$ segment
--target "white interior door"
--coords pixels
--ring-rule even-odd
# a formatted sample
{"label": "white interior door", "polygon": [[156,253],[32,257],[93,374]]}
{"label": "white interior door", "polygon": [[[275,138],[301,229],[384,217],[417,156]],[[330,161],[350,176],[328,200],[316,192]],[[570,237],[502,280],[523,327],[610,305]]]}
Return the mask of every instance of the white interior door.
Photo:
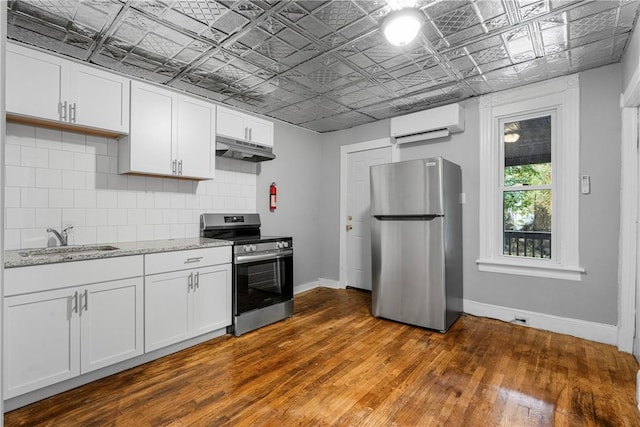
{"label": "white interior door", "polygon": [[370,181],[369,168],[373,165],[391,162],[391,147],[383,147],[362,151],[353,152],[348,154],[347,163],[346,237],[347,241],[346,250],[346,261],[347,285],[356,288],[371,290],[371,244],[370,221]]}
{"label": "white interior door", "polygon": [[[636,243],[637,247],[636,254],[636,279],[635,284],[636,288],[635,297],[635,330],[633,348],[633,353],[637,361],[640,361],[640,343],[638,335],[640,331],[640,317],[639,313],[640,305],[640,246],[640,227],[636,227]],[[638,120],[637,122],[638,130],[636,137],[640,139],[640,108],[636,108],[636,113],[638,113]],[[638,174],[638,179],[639,181],[637,186],[638,196],[638,202],[640,203],[640,174]],[[640,149],[638,152],[638,164],[640,164]],[[640,205],[636,211],[637,215],[640,215]],[[637,390],[640,390],[640,384],[637,384]],[[636,219],[640,220],[640,218]]]}

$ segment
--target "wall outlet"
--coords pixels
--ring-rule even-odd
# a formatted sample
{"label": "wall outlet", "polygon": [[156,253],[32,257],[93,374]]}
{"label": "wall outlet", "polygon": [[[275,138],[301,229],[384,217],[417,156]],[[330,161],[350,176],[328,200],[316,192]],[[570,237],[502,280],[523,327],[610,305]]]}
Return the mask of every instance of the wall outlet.
{"label": "wall outlet", "polygon": [[520,316],[516,315],[514,318],[513,322],[516,323],[524,325],[528,325],[529,323],[529,318],[524,316]]}

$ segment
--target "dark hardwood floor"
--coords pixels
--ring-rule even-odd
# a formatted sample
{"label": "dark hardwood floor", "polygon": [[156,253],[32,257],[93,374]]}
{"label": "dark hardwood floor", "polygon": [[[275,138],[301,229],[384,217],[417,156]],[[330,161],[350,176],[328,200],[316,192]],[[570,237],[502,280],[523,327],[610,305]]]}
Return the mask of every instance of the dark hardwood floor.
{"label": "dark hardwood floor", "polygon": [[446,335],[371,317],[370,294],[360,291],[319,288],[297,296],[295,317],[237,338],[225,336],[5,414],[5,425],[98,426],[262,426],[325,425],[348,426],[499,426],[640,426],[640,419],[635,400],[635,376],[639,366],[631,355],[618,352],[615,347],[483,318],[463,316]]}

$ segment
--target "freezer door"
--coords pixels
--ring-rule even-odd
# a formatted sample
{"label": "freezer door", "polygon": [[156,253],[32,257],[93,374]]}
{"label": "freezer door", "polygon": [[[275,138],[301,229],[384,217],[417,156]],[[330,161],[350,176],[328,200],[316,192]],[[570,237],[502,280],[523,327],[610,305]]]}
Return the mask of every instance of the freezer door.
{"label": "freezer door", "polygon": [[443,214],[443,189],[442,180],[443,158],[429,158],[371,166],[370,170],[371,178],[371,215],[434,215]]}
{"label": "freezer door", "polygon": [[373,315],[409,324],[442,331],[446,330],[445,319],[446,302],[445,297],[444,242],[443,238],[444,217],[436,217],[426,220],[397,218],[385,220],[372,217],[372,309]]}

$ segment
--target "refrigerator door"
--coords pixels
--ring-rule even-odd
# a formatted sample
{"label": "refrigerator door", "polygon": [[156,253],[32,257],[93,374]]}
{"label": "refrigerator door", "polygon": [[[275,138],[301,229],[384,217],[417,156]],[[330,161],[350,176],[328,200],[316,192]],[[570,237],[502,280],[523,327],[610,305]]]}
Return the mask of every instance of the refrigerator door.
{"label": "refrigerator door", "polygon": [[442,182],[443,158],[430,158],[392,163],[372,166],[370,170],[371,176],[371,215],[376,216],[391,216],[400,215],[405,216],[438,215],[444,214]]}
{"label": "refrigerator door", "polygon": [[445,314],[444,221],[444,217],[432,217],[428,219],[408,219],[404,218],[382,219],[372,217],[372,309],[373,315],[409,324],[442,331],[446,330]]}

